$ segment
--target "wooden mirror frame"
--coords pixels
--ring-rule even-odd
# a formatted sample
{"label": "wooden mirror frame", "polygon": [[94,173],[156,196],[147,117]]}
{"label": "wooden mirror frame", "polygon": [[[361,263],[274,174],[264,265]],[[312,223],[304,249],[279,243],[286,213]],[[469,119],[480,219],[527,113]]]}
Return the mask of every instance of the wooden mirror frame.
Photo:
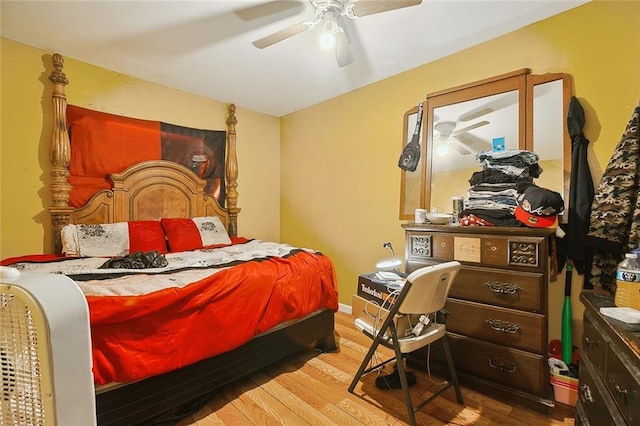
{"label": "wooden mirror frame", "polygon": [[[434,145],[434,133],[433,128],[435,108],[516,90],[518,94],[518,149],[525,149],[535,152],[534,141],[534,88],[539,85],[560,80],[562,85],[562,139],[563,187],[561,192],[565,201],[565,211],[568,211],[569,187],[571,163],[571,142],[566,127],[566,117],[572,92],[571,75],[563,73],[552,73],[534,76],[529,68],[519,70],[440,91],[428,94],[425,102],[421,143],[421,160],[417,172],[420,171],[420,192],[419,197],[420,208],[431,209],[432,154]],[[413,211],[407,211],[407,203],[411,196],[407,193],[406,172],[402,170],[399,216],[401,220],[413,220]],[[417,106],[404,113],[403,146],[406,145],[411,130],[408,125],[408,117],[417,112]],[[566,220],[565,214],[560,220]]]}

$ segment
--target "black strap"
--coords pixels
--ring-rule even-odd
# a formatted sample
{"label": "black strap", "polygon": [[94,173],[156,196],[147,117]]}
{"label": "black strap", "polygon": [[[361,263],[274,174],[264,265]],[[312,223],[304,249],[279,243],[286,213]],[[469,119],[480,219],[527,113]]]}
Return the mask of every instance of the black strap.
{"label": "black strap", "polygon": [[398,167],[404,170],[412,172],[416,170],[420,157],[420,133],[422,121],[423,107],[422,101],[418,106],[418,112],[415,130],[411,140],[404,148],[398,161]]}

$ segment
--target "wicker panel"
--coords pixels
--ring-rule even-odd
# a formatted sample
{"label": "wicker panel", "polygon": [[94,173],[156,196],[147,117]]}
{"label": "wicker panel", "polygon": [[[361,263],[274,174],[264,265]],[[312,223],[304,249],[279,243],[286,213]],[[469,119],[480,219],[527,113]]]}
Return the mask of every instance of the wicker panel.
{"label": "wicker panel", "polygon": [[[41,366],[41,343],[38,337],[36,321],[29,306],[13,293],[10,286],[0,286],[0,344],[1,378],[2,378],[0,412],[0,424],[7,425],[41,425],[52,424],[54,420],[52,410],[45,400],[47,393],[43,389],[43,375],[49,370]],[[46,350],[47,341],[43,342]],[[46,327],[45,323],[39,326]]]}

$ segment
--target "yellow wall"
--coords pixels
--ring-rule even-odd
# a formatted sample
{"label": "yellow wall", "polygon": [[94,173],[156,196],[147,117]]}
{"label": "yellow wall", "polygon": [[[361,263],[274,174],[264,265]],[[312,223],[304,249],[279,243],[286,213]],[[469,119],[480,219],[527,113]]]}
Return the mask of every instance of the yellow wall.
{"label": "yellow wall", "polygon": [[[403,257],[404,237],[398,215],[400,169],[396,166],[401,144],[403,114],[432,92],[523,68],[531,68],[534,73],[565,72],[573,75],[576,94],[586,112],[585,135],[591,140],[592,162],[597,182],[640,97],[640,2],[596,1],[480,45],[282,118],[282,162],[281,239],[318,248],[333,258],[339,279],[341,304],[350,304],[351,296],[356,290],[357,274],[374,270],[376,261],[388,256],[388,251],[382,248],[383,241],[391,241],[397,252]],[[550,336],[559,337],[563,283],[561,279],[550,285]],[[576,275],[572,295],[574,318],[581,318],[582,311],[578,298],[582,280]],[[581,323],[578,319],[576,333],[579,337]]]}
{"label": "yellow wall", "polygon": [[[47,209],[51,203],[47,187],[51,180],[48,156],[51,121],[51,83],[47,80],[52,68],[50,56],[52,52],[46,52],[5,39],[0,39],[2,70],[0,173],[0,259],[30,253],[50,252],[52,239],[45,230],[50,229],[50,220]],[[97,110],[128,116],[162,121],[204,129],[226,129],[226,104],[136,79],[66,57],[64,70],[70,82],[66,90],[69,103]],[[240,215],[239,234],[277,242],[280,232],[280,124],[278,118],[238,108],[237,117],[239,172],[238,183]]]}

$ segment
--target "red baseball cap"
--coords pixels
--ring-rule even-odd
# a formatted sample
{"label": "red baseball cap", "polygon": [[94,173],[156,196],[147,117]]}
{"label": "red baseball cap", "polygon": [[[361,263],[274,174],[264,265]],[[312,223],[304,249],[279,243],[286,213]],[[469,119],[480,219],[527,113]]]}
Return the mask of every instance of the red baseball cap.
{"label": "red baseball cap", "polygon": [[530,185],[519,194],[517,198],[517,205],[514,214],[517,219],[524,224],[530,227],[550,227],[557,226],[558,220],[557,214],[564,212],[564,202],[560,194],[554,191],[534,185]]}

